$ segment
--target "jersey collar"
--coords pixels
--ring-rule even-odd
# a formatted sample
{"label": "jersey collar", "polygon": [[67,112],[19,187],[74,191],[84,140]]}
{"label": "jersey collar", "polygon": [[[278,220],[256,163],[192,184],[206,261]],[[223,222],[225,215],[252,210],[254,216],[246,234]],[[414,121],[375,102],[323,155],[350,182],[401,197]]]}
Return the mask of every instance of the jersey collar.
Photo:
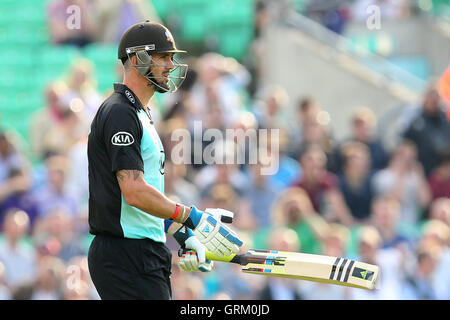
{"label": "jersey collar", "polygon": [[124,95],[127,99],[133,106],[139,110],[140,109],[144,109],[141,103],[138,98],[133,92],[133,91],[126,86],[126,85],[119,83],[115,83],[114,86],[114,92],[116,92]]}

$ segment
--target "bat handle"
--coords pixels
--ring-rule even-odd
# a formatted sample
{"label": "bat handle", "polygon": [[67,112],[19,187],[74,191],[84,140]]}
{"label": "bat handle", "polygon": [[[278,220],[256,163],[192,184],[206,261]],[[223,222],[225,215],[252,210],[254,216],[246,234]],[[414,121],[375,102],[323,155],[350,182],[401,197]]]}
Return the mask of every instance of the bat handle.
{"label": "bat handle", "polygon": [[232,254],[228,256],[219,257],[213,253],[209,251],[206,251],[206,259],[216,261],[228,262],[232,262],[233,258],[237,255],[236,254]]}
{"label": "bat handle", "polygon": [[[227,262],[234,262],[233,259],[234,257],[235,259],[236,254],[232,254],[228,256],[219,257],[213,253],[209,251],[206,251],[206,259],[209,260]],[[189,250],[188,250],[185,248],[180,248],[178,251],[178,256],[180,257]]]}

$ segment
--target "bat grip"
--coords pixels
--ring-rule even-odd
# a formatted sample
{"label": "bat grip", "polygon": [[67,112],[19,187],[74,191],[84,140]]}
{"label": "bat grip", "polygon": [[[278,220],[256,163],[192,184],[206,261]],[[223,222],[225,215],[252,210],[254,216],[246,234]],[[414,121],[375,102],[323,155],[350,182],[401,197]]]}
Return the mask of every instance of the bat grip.
{"label": "bat grip", "polygon": [[[206,251],[206,259],[209,260],[227,262],[233,262],[235,261],[231,261],[236,257],[236,254],[232,254],[228,256],[219,257],[213,253],[209,251]],[[180,257],[188,251],[190,251],[188,249],[184,248],[180,248],[178,251],[178,256]]]}

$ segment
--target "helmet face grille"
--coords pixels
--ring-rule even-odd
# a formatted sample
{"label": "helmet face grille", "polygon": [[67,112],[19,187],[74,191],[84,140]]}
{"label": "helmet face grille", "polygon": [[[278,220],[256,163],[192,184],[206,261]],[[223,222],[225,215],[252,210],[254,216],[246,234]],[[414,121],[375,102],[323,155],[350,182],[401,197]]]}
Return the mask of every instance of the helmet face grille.
{"label": "helmet face grille", "polygon": [[[165,68],[169,67],[168,65],[158,64],[149,52],[145,50],[147,46],[143,46],[128,48],[126,49],[127,55],[132,67],[136,69],[138,73],[149,81],[151,85],[155,86],[156,91],[163,93],[164,92],[176,92],[186,78],[188,66],[179,62],[174,58],[172,58],[172,65],[170,65],[171,70],[167,76],[155,76],[151,68]],[[131,63],[131,57],[134,53],[137,58],[137,64]]]}

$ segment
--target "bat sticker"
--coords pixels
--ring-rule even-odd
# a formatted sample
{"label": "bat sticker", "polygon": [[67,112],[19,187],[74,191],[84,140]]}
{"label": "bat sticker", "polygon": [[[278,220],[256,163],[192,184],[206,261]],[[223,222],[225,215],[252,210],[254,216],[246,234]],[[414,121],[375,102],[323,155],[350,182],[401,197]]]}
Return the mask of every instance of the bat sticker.
{"label": "bat sticker", "polygon": [[368,270],[356,267],[355,268],[353,271],[352,276],[358,278],[369,281],[371,281],[375,272]]}

